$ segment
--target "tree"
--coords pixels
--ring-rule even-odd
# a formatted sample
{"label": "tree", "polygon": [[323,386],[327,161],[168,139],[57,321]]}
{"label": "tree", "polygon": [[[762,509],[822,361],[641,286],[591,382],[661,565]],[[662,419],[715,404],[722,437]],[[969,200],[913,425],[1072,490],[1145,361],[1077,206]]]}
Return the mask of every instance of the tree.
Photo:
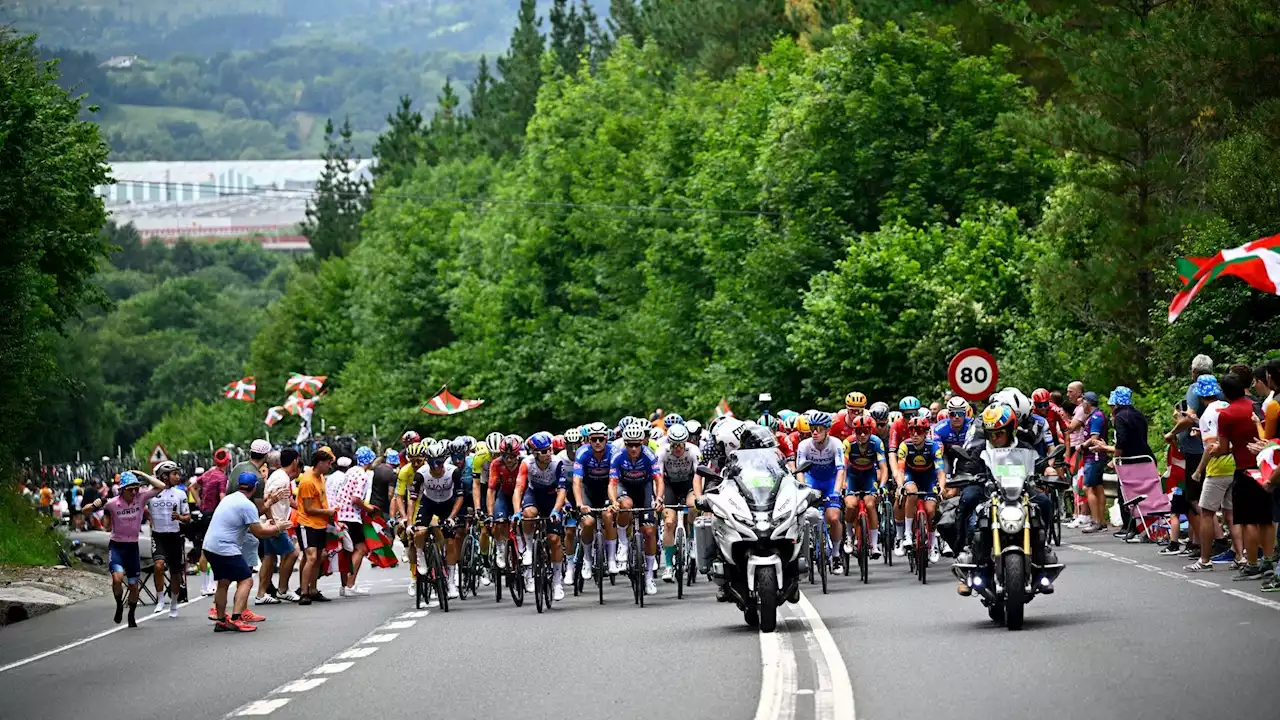
{"label": "tree", "polygon": [[610,11],[607,23],[609,31],[615,39],[626,34],[631,37],[636,47],[643,47],[646,38],[642,18],[641,9],[637,5],[636,0],[610,0]]}
{"label": "tree", "polygon": [[360,222],[369,204],[368,181],[356,175],[356,165],[359,161],[352,144],[352,132],[349,121],[345,121],[336,136],[331,119],[326,122],[325,131],[326,150],[323,156],[325,167],[318,181],[314,198],[307,201],[306,219],[302,224],[302,232],[308,239],[317,258],[343,257],[360,241]]}
{"label": "tree", "polygon": [[551,27],[549,46],[562,72],[570,74],[577,73],[583,52],[589,51],[586,23],[570,0],[554,0],[549,16]]}
{"label": "tree", "polygon": [[8,430],[0,436],[0,475],[8,475],[19,449],[14,443],[23,437],[36,412],[36,387],[55,370],[52,336],[78,315],[83,305],[102,302],[104,295],[90,279],[110,249],[101,232],[107,216],[94,188],[109,182],[105,163],[109,152],[95,124],[80,120],[82,101],[58,86],[57,63],[40,61],[32,37],[20,37],[6,27],[0,27],[0,228],[0,373],[8,387],[0,398],[0,416],[5,417]]}
{"label": "tree", "polygon": [[508,52],[497,60],[497,64],[501,79],[494,89],[495,101],[500,113],[496,136],[503,153],[519,149],[529,118],[533,115],[541,82],[541,62],[546,40],[540,30],[541,20],[537,15],[536,0],[521,0],[517,26],[514,30]]}
{"label": "tree", "polygon": [[371,168],[375,188],[382,189],[399,185],[412,173],[414,166],[424,157],[426,142],[426,127],[422,114],[412,108],[412,99],[407,95],[403,95],[395,112],[387,117],[387,127],[374,143],[373,154],[377,161]]}

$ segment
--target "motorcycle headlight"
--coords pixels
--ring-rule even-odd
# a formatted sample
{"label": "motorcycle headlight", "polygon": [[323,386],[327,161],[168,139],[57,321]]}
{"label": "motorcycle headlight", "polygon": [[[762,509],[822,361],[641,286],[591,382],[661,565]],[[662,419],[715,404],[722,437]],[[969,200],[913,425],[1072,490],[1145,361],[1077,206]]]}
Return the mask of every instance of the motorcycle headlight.
{"label": "motorcycle headlight", "polygon": [[998,517],[1002,532],[1008,534],[1012,534],[1020,532],[1024,529],[1025,513],[1021,506],[1007,505],[1000,509]]}

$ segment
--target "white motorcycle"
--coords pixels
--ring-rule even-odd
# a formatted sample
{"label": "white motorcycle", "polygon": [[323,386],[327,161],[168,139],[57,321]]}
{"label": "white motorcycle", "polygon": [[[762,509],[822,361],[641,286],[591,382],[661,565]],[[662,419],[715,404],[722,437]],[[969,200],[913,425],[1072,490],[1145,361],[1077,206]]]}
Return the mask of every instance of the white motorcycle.
{"label": "white motorcycle", "polygon": [[[708,523],[706,518],[700,518],[705,535],[697,543],[709,557],[708,574],[742,610],[747,624],[766,632],[775,632],[778,606],[785,600],[793,603],[799,600],[799,577],[797,560],[801,552],[801,527],[806,511],[822,500],[818,492],[801,484],[781,465],[776,447],[754,448],[734,451],[723,475],[701,465],[697,471],[702,477],[721,482],[716,488],[705,493],[698,501],[698,508],[711,513],[710,533],[705,533]],[[797,472],[803,472],[809,464],[803,463]]]}

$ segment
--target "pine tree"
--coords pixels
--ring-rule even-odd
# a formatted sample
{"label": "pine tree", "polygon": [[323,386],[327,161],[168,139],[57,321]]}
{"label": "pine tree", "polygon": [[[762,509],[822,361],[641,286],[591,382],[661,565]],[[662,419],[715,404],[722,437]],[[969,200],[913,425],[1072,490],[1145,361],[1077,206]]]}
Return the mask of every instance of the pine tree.
{"label": "pine tree", "polygon": [[545,46],[545,36],[540,32],[541,19],[537,17],[536,0],[521,0],[517,26],[513,32],[508,52],[496,61],[502,79],[493,90],[500,114],[496,136],[500,153],[514,152],[520,147],[528,120],[532,117],[541,83],[541,59]]}
{"label": "pine tree", "polygon": [[609,31],[615,39],[623,35],[630,35],[637,47],[642,47],[646,36],[641,8],[637,5],[636,0],[610,0],[610,16],[608,20]]}
{"label": "pine tree", "polygon": [[550,46],[560,68],[567,74],[577,73],[581,54],[587,50],[585,23],[570,0],[554,0],[549,16],[551,26],[550,39]]}
{"label": "pine tree", "polygon": [[589,0],[581,0],[580,12],[590,59],[590,66],[593,73],[600,67],[612,47],[612,40],[608,34],[602,27],[599,20]]}
{"label": "pine tree", "polygon": [[412,108],[412,99],[404,94],[396,111],[387,117],[388,127],[379,137],[373,147],[373,154],[377,161],[372,170],[375,184],[382,188],[398,185],[407,179],[413,168],[424,156],[426,148],[425,135],[426,125],[422,114]]}
{"label": "pine tree", "polygon": [[342,257],[349,253],[359,241],[361,220],[369,205],[369,185],[367,179],[353,176],[360,159],[354,151],[350,122],[347,118],[335,135],[332,119],[328,119],[325,128],[326,150],[322,156],[326,164],[317,183],[315,197],[307,202],[306,219],[301,226],[302,234],[307,237],[317,258]]}
{"label": "pine tree", "polygon": [[461,155],[464,149],[463,141],[467,124],[464,117],[458,109],[461,101],[453,88],[451,79],[447,79],[437,100],[438,108],[432,118],[427,132],[429,149],[428,162],[432,165],[437,165],[446,160]]}

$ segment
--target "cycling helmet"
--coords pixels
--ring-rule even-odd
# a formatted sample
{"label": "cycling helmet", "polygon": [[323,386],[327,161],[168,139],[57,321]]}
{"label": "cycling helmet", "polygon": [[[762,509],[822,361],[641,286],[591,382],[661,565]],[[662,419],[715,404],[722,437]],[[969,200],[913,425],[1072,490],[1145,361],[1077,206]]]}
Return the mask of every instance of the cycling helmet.
{"label": "cycling helmet", "polygon": [[829,429],[833,422],[832,416],[828,413],[821,411],[813,411],[809,417],[809,425],[815,428],[820,427]]}
{"label": "cycling helmet", "polygon": [[688,441],[690,434],[688,428],[682,424],[673,425],[668,431],[667,438],[672,444],[682,444]]}
{"label": "cycling helmet", "polygon": [[914,396],[905,396],[899,403],[899,409],[905,413],[908,411],[915,411],[921,408],[920,400]]}
{"label": "cycling helmet", "polygon": [[650,440],[657,442],[662,440],[666,436],[664,430],[654,425],[649,431],[649,436]]}
{"label": "cycling helmet", "polygon": [[928,418],[918,415],[910,418],[907,422],[908,429],[911,430],[922,429],[927,430],[931,429],[931,424]]}
{"label": "cycling helmet", "polygon": [[773,432],[777,432],[779,428],[779,422],[776,416],[770,415],[763,415],[758,419],[757,424],[766,427]]}
{"label": "cycling helmet", "polygon": [[416,432],[412,430],[409,430],[401,435],[401,444],[406,447],[422,440],[421,436]]}
{"label": "cycling helmet", "polygon": [[428,460],[441,460],[447,458],[450,453],[450,445],[442,441],[438,441],[426,448],[425,453]]}
{"label": "cycling helmet", "polygon": [[554,452],[561,452],[565,450],[567,446],[566,443],[566,438],[562,435],[557,435],[552,438],[552,448]]}
{"label": "cycling helmet", "polygon": [[1033,391],[1031,398],[1033,403],[1037,405],[1047,404],[1051,402],[1051,397],[1049,391],[1043,388],[1038,388]]}
{"label": "cycling helmet", "polygon": [[811,432],[811,424],[810,419],[807,415],[801,414],[796,417],[794,421],[794,427],[797,432],[803,433],[807,433]]}
{"label": "cycling helmet", "polygon": [[468,445],[459,438],[449,443],[448,444],[451,457],[458,459],[464,458],[467,454],[468,450]]}
{"label": "cycling helmet", "polygon": [[675,425],[681,425],[685,423],[685,421],[681,415],[674,413],[665,417],[664,423],[667,428],[671,428]]}
{"label": "cycling helmet", "polygon": [[531,449],[537,451],[545,451],[553,449],[554,440],[553,436],[548,432],[543,431],[533,434],[528,440],[528,444]]}
{"label": "cycling helmet", "polygon": [[855,432],[859,430],[867,430],[873,433],[876,431],[876,421],[871,415],[861,415],[852,419],[852,428]]}
{"label": "cycling helmet", "polygon": [[619,428],[625,428],[634,422],[637,419],[633,416],[628,415],[623,417],[618,421],[617,426]]}
{"label": "cycling helmet", "polygon": [[166,460],[160,463],[154,468],[153,473],[157,478],[162,478],[169,473],[180,470],[179,466],[173,461]]}
{"label": "cycling helmet", "polygon": [[435,438],[428,436],[421,440],[425,448],[428,448],[437,441]]}
{"label": "cycling helmet", "polygon": [[871,405],[869,412],[871,417],[875,419],[879,423],[883,423],[887,421],[889,412],[889,408],[887,404],[883,402],[878,402]]}
{"label": "cycling helmet", "polygon": [[777,447],[777,441],[774,433],[767,428],[757,424],[746,423],[741,427],[742,431],[738,438],[739,448],[745,450]]}
{"label": "cycling helmet", "polygon": [[516,435],[509,435],[504,437],[499,445],[499,451],[502,455],[511,456],[517,456],[520,452],[522,443],[522,439]]}
{"label": "cycling helmet", "polygon": [[918,410],[916,414],[920,417],[931,421],[933,418],[933,414],[931,408],[923,407]]}
{"label": "cycling helmet", "polygon": [[697,435],[702,429],[702,424],[695,420],[689,420],[684,424],[690,435]]}
{"label": "cycling helmet", "polygon": [[73,481],[73,485],[78,486],[82,486],[84,482],[83,478],[75,478]]}
{"label": "cycling helmet", "polygon": [[937,416],[937,420],[942,421],[947,421],[951,418],[951,414],[949,410],[944,408],[939,412]]}
{"label": "cycling helmet", "polygon": [[636,424],[632,424],[626,426],[623,430],[621,436],[624,442],[644,442],[649,439],[648,434],[642,426]]}
{"label": "cycling helmet", "polygon": [[867,404],[867,398],[863,393],[854,391],[849,393],[845,396],[845,405],[847,409],[864,409]]}
{"label": "cycling helmet", "polygon": [[583,440],[583,433],[577,428],[570,428],[563,434],[563,440],[569,444],[580,444]]}
{"label": "cycling helmet", "polygon": [[982,422],[985,433],[989,435],[994,432],[1002,430],[1012,432],[1016,424],[1016,414],[1012,407],[1003,403],[996,403],[986,408],[982,415]]}
{"label": "cycling helmet", "polygon": [[1029,417],[1032,411],[1032,405],[1030,399],[1025,396],[1020,390],[1014,387],[1009,387],[999,391],[996,398],[998,402],[1010,406],[1014,412],[1019,422]]}
{"label": "cycling helmet", "polygon": [[895,410],[888,413],[887,419],[891,424],[903,419],[904,416],[902,412]]}
{"label": "cycling helmet", "polygon": [[495,454],[501,451],[498,449],[500,448],[505,437],[502,433],[494,431],[486,436],[485,443],[490,451]]}
{"label": "cycling helmet", "polygon": [[794,418],[785,418],[779,417],[779,421],[778,423],[780,431],[789,432],[794,430]]}
{"label": "cycling helmet", "polygon": [[593,422],[586,426],[584,434],[588,437],[595,436],[603,436],[608,437],[610,433],[610,429],[601,422]]}
{"label": "cycling helmet", "polygon": [[419,459],[425,456],[425,444],[420,441],[411,444],[406,449],[406,455],[411,459]]}
{"label": "cycling helmet", "polygon": [[782,420],[789,421],[799,414],[799,413],[789,409],[784,409],[777,412],[777,416]]}
{"label": "cycling helmet", "polygon": [[972,409],[968,402],[963,398],[959,396],[952,396],[947,402],[946,409],[950,417],[972,417]]}

